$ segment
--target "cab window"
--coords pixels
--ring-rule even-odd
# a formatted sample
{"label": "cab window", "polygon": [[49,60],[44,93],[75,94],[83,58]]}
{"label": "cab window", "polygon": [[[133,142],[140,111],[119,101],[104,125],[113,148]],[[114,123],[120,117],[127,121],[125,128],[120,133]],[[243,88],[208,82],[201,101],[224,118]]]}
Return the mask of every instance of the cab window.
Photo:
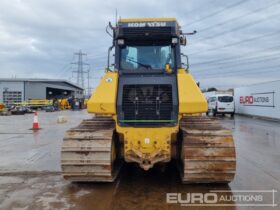
{"label": "cab window", "polygon": [[164,45],[132,45],[128,45],[121,48],[121,56],[120,65],[121,69],[127,70],[150,69],[164,69],[166,64],[170,64],[172,69],[173,67],[174,69],[174,48],[170,45],[172,44],[168,44]]}

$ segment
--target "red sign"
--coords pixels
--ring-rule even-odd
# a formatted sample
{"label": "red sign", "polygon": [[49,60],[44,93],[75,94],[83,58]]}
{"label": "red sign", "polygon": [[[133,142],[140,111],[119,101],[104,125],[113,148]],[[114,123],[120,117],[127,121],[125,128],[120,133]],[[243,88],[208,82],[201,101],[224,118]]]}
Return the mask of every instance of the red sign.
{"label": "red sign", "polygon": [[253,104],[254,103],[254,99],[253,96],[240,96],[240,104]]}

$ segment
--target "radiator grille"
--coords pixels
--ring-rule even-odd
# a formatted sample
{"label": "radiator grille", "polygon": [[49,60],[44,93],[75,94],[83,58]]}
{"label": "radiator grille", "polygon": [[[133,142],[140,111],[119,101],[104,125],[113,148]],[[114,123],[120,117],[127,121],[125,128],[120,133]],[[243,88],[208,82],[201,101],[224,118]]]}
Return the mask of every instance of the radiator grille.
{"label": "radiator grille", "polygon": [[122,111],[123,119],[120,120],[121,122],[132,125],[143,125],[166,124],[173,123],[174,121],[172,118],[173,107],[172,98],[172,85],[125,85],[123,89],[122,107]]}

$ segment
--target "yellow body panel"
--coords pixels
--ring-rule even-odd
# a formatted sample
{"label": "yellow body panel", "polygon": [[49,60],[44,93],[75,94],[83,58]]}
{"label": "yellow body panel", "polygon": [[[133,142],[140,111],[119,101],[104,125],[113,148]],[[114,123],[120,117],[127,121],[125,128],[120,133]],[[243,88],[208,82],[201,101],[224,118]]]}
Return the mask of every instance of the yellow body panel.
{"label": "yellow body panel", "polygon": [[176,134],[179,130],[179,126],[169,127],[144,128],[126,127],[121,127],[117,125],[116,129],[124,143],[124,154],[126,162],[138,162],[143,168],[147,170],[151,167],[158,162],[165,162],[170,161],[171,157],[171,145],[172,135]]}
{"label": "yellow body panel", "polygon": [[179,102],[179,114],[187,114],[202,113],[207,111],[208,107],[206,99],[200,90],[192,76],[183,69],[179,69],[177,75],[178,92]]}
{"label": "yellow body panel", "polygon": [[[143,127],[122,127],[116,122],[116,130],[119,135],[121,142],[123,142],[123,153],[124,157],[127,162],[135,162],[139,163],[141,167],[147,170],[152,167],[156,162],[167,162],[171,160],[172,152],[172,143],[175,143],[177,134],[179,130],[179,122],[176,126],[170,127],[155,127],[151,128]],[[118,72],[107,72],[103,78],[90,99],[87,104],[88,112],[105,115],[111,115],[117,122],[116,105],[118,85]],[[179,120],[183,114],[189,114],[205,112],[207,109],[207,103],[203,95],[191,75],[184,70],[179,70],[177,76],[179,100]]]}
{"label": "yellow body panel", "polygon": [[103,114],[107,115],[109,114],[113,115],[116,114],[116,101],[117,97],[118,81],[118,73],[116,72],[106,72],[101,81],[94,92],[93,93],[87,104],[87,111],[90,113]]}
{"label": "yellow body panel", "polygon": [[147,22],[162,21],[177,21],[176,18],[126,18],[124,19],[120,19],[119,22],[124,22],[122,23],[129,22]]}

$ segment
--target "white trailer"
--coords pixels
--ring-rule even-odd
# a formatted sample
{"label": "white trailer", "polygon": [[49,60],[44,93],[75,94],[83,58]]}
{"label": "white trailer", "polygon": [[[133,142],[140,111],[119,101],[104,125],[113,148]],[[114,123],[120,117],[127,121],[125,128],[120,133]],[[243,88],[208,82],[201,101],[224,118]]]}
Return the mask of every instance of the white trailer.
{"label": "white trailer", "polygon": [[244,87],[234,88],[235,107],[235,113],[257,116],[275,119],[280,119],[280,80],[276,81],[261,83]]}

